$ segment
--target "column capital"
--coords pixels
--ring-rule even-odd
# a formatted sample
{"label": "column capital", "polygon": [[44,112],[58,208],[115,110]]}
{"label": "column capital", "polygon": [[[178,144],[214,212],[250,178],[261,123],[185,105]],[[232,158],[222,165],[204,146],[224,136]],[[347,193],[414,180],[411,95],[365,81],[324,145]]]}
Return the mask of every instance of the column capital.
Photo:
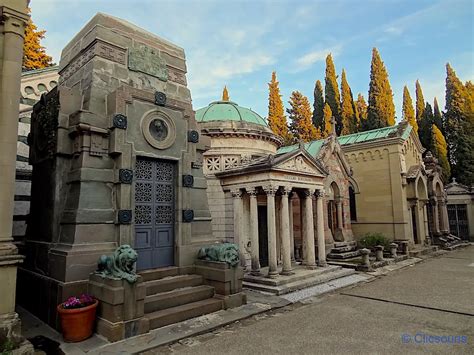
{"label": "column capital", "polygon": [[258,189],[255,187],[246,187],[245,190],[250,197],[257,197],[258,193]]}
{"label": "column capital", "polygon": [[303,191],[303,196],[306,198],[312,198],[312,197],[314,194],[314,190],[312,189],[306,189],[304,190]]}
{"label": "column capital", "polygon": [[281,185],[280,190],[281,195],[286,195],[291,197],[292,192],[292,188],[288,186],[282,186]]}
{"label": "column capital", "polygon": [[316,198],[324,198],[325,196],[325,194],[324,189],[317,189],[315,193]]}
{"label": "column capital", "polygon": [[264,191],[267,195],[275,195],[278,189],[278,187],[270,185],[266,186],[264,186],[262,187]]}
{"label": "column capital", "polygon": [[241,198],[243,193],[242,193],[241,189],[235,189],[231,190],[232,197],[235,198]]}

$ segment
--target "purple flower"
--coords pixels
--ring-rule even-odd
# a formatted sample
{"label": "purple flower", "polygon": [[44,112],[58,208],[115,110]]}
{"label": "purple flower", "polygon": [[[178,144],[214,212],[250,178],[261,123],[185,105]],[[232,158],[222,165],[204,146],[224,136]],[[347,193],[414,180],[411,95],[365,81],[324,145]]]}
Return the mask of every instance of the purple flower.
{"label": "purple flower", "polygon": [[85,307],[90,305],[94,303],[95,302],[95,298],[90,295],[86,294],[82,294],[82,295],[78,297],[72,296],[74,297],[69,297],[62,305],[64,309],[72,309]]}

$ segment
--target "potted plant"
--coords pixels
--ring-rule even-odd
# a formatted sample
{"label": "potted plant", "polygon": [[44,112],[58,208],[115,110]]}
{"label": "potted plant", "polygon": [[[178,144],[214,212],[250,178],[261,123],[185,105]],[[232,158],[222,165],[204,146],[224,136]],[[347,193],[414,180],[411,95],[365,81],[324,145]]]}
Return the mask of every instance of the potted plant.
{"label": "potted plant", "polygon": [[82,341],[88,338],[92,335],[98,301],[93,297],[87,294],[83,294],[78,297],[70,297],[64,302],[58,305],[57,310],[60,316],[61,326],[64,340],[68,342],[77,342]]}

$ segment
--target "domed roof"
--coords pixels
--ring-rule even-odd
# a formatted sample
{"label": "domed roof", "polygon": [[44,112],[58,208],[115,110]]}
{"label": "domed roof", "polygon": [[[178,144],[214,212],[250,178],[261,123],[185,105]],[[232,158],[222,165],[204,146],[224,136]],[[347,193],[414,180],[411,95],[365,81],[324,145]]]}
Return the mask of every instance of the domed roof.
{"label": "domed roof", "polygon": [[216,101],[211,103],[206,107],[201,108],[196,111],[195,117],[198,122],[221,121],[243,121],[268,127],[268,124],[265,119],[255,112],[248,108],[242,107],[236,103],[231,101]]}

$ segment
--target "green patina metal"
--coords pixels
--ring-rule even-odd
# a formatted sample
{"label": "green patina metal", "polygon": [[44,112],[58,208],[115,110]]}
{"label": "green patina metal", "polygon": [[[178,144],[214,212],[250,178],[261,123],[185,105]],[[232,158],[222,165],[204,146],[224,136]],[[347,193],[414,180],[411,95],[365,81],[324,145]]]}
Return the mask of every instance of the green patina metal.
{"label": "green patina metal", "polygon": [[137,260],[137,252],[128,245],[123,245],[118,248],[115,251],[111,256],[102,255],[98,262],[98,267],[96,274],[106,278],[117,280],[125,279],[130,283],[136,283],[138,276],[135,271],[134,265]]}
{"label": "green patina metal", "polygon": [[[312,156],[315,157],[317,156],[325,141],[326,140],[322,139],[320,140],[316,140],[309,142],[305,143],[304,146],[305,150]],[[281,154],[291,152],[296,150],[299,149],[299,144],[278,148],[277,154]]]}
{"label": "green patina metal", "polygon": [[168,81],[168,71],[165,60],[159,56],[158,50],[152,49],[146,46],[137,46],[129,49],[128,58],[128,66],[130,70],[142,72],[158,78],[163,81]]}
{"label": "green patina metal", "polygon": [[411,125],[406,125],[402,123],[397,125],[385,127],[368,131],[356,133],[348,135],[338,137],[338,140],[341,145],[346,145],[376,140],[388,138],[399,137],[405,140],[409,137],[412,127]]}
{"label": "green patina metal", "polygon": [[198,253],[198,259],[211,261],[218,262],[225,262],[232,267],[236,267],[240,262],[238,246],[232,243],[223,243],[201,248]]}
{"label": "green patina metal", "polygon": [[221,121],[243,121],[265,126],[269,127],[265,119],[255,112],[250,109],[240,106],[236,103],[231,101],[216,101],[211,103],[206,107],[197,110],[195,117],[198,122]]}

